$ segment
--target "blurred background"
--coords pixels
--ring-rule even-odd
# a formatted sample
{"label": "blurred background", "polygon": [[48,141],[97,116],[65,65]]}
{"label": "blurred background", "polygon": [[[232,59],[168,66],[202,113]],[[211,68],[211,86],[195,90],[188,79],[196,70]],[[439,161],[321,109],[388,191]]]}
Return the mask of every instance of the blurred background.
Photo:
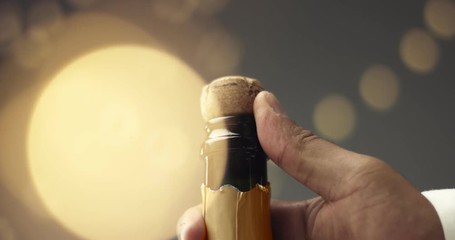
{"label": "blurred background", "polygon": [[[267,89],[277,95],[291,118],[312,131],[348,149],[378,157],[390,164],[420,190],[454,187],[455,99],[455,0],[315,1],[143,0],[0,0],[0,240],[66,239],[170,239],[174,237],[176,221],[185,209],[200,202],[200,186],[203,180],[204,163],[199,159],[199,150],[205,136],[203,123],[199,111],[199,97],[202,86],[213,79],[225,75],[243,75],[259,79]],[[294,200],[308,198],[315,195],[268,162],[273,198]]]}

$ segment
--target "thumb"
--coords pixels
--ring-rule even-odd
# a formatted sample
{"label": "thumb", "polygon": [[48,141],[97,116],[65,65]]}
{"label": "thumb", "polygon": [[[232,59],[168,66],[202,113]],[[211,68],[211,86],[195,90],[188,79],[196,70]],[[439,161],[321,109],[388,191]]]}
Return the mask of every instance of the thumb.
{"label": "thumb", "polygon": [[201,211],[201,205],[198,205],[187,210],[180,218],[177,225],[177,234],[179,240],[198,240],[205,239],[205,227],[204,222]]}
{"label": "thumb", "polygon": [[275,96],[269,92],[263,91],[257,95],[254,104],[254,110],[259,140],[266,154],[279,166],[286,172],[300,182],[327,200],[336,200],[346,195],[353,188],[345,185],[346,181],[357,173],[359,169],[372,159],[363,155],[348,151],[316,136],[309,131],[299,126],[287,117]]}

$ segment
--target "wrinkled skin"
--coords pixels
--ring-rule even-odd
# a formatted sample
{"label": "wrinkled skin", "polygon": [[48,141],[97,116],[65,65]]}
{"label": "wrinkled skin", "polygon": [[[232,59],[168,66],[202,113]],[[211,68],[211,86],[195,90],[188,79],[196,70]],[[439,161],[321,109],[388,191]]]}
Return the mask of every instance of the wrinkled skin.
{"label": "wrinkled skin", "polygon": [[[426,198],[401,176],[382,161],[371,157],[346,150],[320,138],[296,124],[287,117],[278,101],[271,93],[262,92],[256,97],[254,108],[259,140],[265,152],[277,165],[301,183],[321,196],[313,199],[294,202],[271,201],[271,215],[274,240],[300,239],[305,240],[330,240],[334,239],[371,240],[377,239],[422,240],[420,239],[444,240],[442,227],[436,212]],[[177,228],[179,239],[190,240],[204,239],[204,224],[199,205],[186,211],[179,221]]]}

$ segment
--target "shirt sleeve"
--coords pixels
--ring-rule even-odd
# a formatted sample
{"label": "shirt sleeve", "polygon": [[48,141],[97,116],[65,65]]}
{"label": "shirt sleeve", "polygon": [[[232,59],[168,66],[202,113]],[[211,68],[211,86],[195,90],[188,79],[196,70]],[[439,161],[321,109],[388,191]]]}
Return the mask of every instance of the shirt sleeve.
{"label": "shirt sleeve", "polygon": [[426,191],[422,193],[432,204],[436,210],[441,222],[445,236],[445,240],[455,240],[455,189],[444,189],[442,190],[436,190]]}

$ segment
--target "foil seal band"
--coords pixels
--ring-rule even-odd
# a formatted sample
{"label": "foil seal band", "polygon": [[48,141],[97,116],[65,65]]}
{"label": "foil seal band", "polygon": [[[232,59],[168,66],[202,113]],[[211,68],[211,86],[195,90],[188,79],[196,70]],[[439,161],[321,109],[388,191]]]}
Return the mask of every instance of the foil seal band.
{"label": "foil seal band", "polygon": [[240,191],[231,185],[225,185],[217,190],[213,190],[203,184],[201,187],[203,202],[203,215],[206,226],[206,240],[272,240],[272,234],[270,218],[270,185],[263,186],[258,184],[250,190],[245,192]]}

